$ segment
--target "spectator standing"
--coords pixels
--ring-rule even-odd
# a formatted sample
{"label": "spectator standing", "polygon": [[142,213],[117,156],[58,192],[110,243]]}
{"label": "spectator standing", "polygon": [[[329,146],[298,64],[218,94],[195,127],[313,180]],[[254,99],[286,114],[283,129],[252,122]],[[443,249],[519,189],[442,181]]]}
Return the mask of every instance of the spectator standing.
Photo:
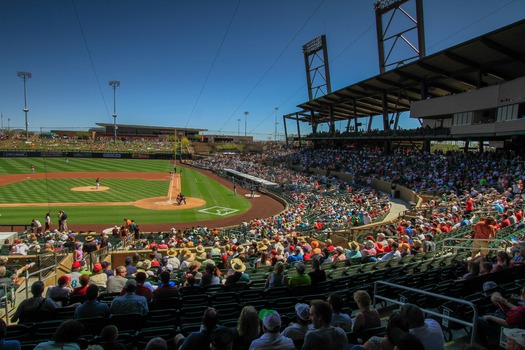
{"label": "spectator standing", "polygon": [[476,256],[478,252],[483,256],[486,256],[488,247],[491,239],[495,238],[495,233],[496,231],[494,226],[495,222],[494,218],[490,217],[487,217],[482,220],[474,225],[473,231],[473,235],[472,235],[475,240],[473,241],[472,258]]}

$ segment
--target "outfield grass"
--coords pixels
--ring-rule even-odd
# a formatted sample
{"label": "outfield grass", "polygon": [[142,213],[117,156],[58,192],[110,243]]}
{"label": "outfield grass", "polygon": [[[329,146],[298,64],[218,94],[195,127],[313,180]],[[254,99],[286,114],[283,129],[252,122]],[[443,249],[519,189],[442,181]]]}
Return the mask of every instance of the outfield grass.
{"label": "outfield grass", "polygon": [[69,158],[68,162],[63,158],[0,158],[0,175],[5,174],[19,174],[30,173],[31,164],[35,166],[35,172],[39,173],[64,172],[163,172],[167,173],[174,168],[169,160],[117,159],[89,158]]}
{"label": "outfield grass", "polygon": [[[137,223],[167,223],[175,225],[182,223],[215,219],[239,214],[246,211],[251,207],[251,203],[241,196],[234,196],[231,189],[227,188],[192,169],[184,169],[181,178],[182,191],[186,196],[200,198],[206,200],[206,205],[200,208],[171,211],[141,209],[133,206],[112,206],[100,207],[94,206],[74,207],[58,206],[52,203],[81,202],[117,202],[132,201],[143,198],[164,196],[168,193],[169,181],[158,181],[134,179],[103,179],[101,185],[110,187],[110,191],[88,192],[72,192],[69,188],[81,186],[94,186],[93,179],[43,179],[18,182],[0,187],[0,203],[48,203],[47,207],[32,207],[0,208],[0,225],[19,224],[30,223],[33,218],[43,221],[45,214],[49,211],[55,223],[58,210],[65,210],[68,215],[68,225],[73,228],[75,224],[106,224],[110,225],[121,224],[124,217],[134,218]],[[62,159],[46,159],[46,165],[56,171],[66,168],[72,171],[71,164],[78,171],[138,171],[167,172],[172,169],[172,164],[166,160],[83,159],[70,159],[69,164]],[[27,173],[31,164],[35,164],[38,173],[39,164],[43,164],[43,159],[33,158],[0,158],[0,172],[5,173],[8,168],[10,173]],[[212,210],[201,212],[202,209],[208,209],[216,206],[232,208],[230,215],[220,216]]]}

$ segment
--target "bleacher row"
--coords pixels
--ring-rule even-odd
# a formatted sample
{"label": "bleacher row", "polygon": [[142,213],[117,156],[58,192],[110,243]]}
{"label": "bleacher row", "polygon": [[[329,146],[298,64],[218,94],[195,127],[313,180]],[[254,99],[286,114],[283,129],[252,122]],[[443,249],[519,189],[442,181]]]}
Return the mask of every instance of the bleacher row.
{"label": "bleacher row", "polygon": [[[246,270],[252,278],[252,282],[245,284],[237,284],[230,288],[220,285],[213,285],[206,288],[180,288],[180,296],[161,305],[157,305],[144,317],[123,315],[106,319],[102,318],[84,319],[79,320],[84,324],[83,340],[87,345],[99,342],[98,334],[105,325],[114,324],[119,328],[119,340],[130,350],[134,345],[143,348],[151,338],[159,336],[167,340],[171,346],[175,335],[180,333],[186,335],[199,329],[202,315],[206,307],[215,307],[219,312],[220,324],[235,328],[242,306],[251,305],[258,309],[268,308],[276,310],[283,316],[283,329],[289,322],[294,320],[294,305],[298,302],[308,303],[315,299],[326,299],[330,293],[338,293],[344,297],[346,304],[345,311],[349,313],[357,308],[352,296],[354,291],[362,289],[367,290],[373,297],[375,281],[385,281],[429,291],[439,294],[471,300],[483,312],[491,308],[485,296],[480,296],[481,286],[488,279],[497,282],[506,283],[505,288],[510,292],[520,288],[524,274],[524,268],[512,268],[496,273],[466,281],[456,279],[466,271],[463,262],[468,253],[449,254],[438,256],[434,251],[398,259],[363,264],[349,260],[325,265],[329,279],[316,286],[303,286],[292,288],[283,287],[264,290],[259,281],[264,281],[271,269]],[[8,326],[7,339],[17,339],[21,341],[23,349],[31,349],[40,341],[48,340],[61,322],[73,318],[74,307],[63,307],[54,315],[44,314],[41,322]],[[413,302],[426,309],[437,308],[442,312],[446,306],[449,313],[462,312],[461,307],[449,303],[445,305],[434,300],[403,292],[382,286],[377,289],[378,294],[407,302]],[[369,330],[362,334],[347,334],[352,342],[358,339],[366,340],[370,336],[384,333],[384,328]],[[102,293],[99,297],[99,301],[110,304],[117,294]],[[447,331],[462,328],[450,323]],[[288,267],[287,274],[292,275],[296,269]],[[469,319],[468,310],[463,310],[466,314],[458,317]],[[82,302],[81,298],[71,301]],[[44,320],[51,316],[53,320]],[[297,343],[299,349],[301,344]]]}

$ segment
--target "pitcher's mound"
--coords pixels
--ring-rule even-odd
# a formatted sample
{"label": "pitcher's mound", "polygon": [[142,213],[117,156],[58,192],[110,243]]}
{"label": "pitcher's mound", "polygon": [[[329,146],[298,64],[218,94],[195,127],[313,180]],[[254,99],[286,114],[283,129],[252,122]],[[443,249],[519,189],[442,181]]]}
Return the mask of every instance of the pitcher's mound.
{"label": "pitcher's mound", "polygon": [[96,187],[97,186],[83,186],[79,187],[71,188],[72,191],[85,192],[102,191],[106,191],[110,189],[109,187],[105,186],[99,186],[98,190]]}

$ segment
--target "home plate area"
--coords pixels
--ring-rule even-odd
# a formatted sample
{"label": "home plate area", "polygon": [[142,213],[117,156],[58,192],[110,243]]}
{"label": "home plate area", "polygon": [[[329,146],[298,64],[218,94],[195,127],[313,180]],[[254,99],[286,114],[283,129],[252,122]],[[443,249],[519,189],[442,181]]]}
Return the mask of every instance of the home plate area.
{"label": "home plate area", "polygon": [[197,211],[199,212],[221,216],[229,215],[238,211],[237,209],[229,208],[219,206],[215,206],[213,207],[207,208],[199,210]]}

